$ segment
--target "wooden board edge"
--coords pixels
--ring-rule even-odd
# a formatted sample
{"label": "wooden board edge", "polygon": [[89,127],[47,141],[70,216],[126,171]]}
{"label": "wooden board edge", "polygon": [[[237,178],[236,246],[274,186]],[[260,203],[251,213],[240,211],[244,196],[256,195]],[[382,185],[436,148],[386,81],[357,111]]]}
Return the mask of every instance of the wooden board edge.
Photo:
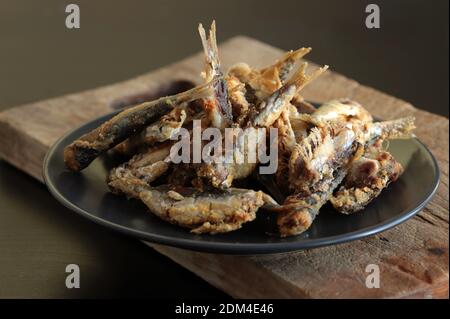
{"label": "wooden board edge", "polygon": [[[19,132],[16,127],[13,126],[8,123],[0,113],[0,139],[4,145],[0,149],[0,159],[4,160],[18,169],[27,173],[34,178],[41,182],[44,182],[42,173],[43,165],[43,161],[48,150],[48,147],[32,136],[21,131]],[[13,149],[19,150],[15,152],[5,152],[5,150],[10,150]],[[33,145],[25,149],[21,145]]]}

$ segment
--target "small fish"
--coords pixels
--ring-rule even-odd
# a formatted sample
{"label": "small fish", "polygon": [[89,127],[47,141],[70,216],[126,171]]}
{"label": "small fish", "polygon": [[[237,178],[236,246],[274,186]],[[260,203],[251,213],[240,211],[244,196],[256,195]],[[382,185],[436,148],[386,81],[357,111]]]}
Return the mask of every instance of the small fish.
{"label": "small fish", "polygon": [[279,232],[281,237],[286,237],[300,234],[309,229],[319,212],[321,207],[328,201],[334,191],[342,181],[345,176],[346,171],[343,169],[338,172],[334,178],[330,180],[325,189],[316,192],[308,195],[296,194],[289,196],[281,206],[272,208],[271,210],[278,213],[277,221]]}
{"label": "small fish", "polygon": [[122,193],[133,198],[139,199],[148,207],[151,212],[160,218],[174,224],[191,229],[191,232],[199,234],[205,233],[214,234],[228,232],[238,229],[245,223],[255,219],[257,210],[262,206],[266,204],[272,207],[278,205],[271,197],[261,191],[234,188],[230,188],[224,191],[200,191],[195,188],[165,185],[154,187],[149,186],[143,177],[139,178],[125,169],[108,184],[118,193]]}
{"label": "small fish", "polygon": [[137,132],[141,131],[146,127],[156,121],[162,116],[173,110],[176,105],[187,102],[207,97],[211,94],[212,82],[209,82],[192,89],[172,96],[163,97],[157,100],[141,104],[124,110],[94,130],[82,136],[64,149],[64,159],[66,167],[72,171],[80,171],[86,167],[97,157],[102,153],[112,148]]}
{"label": "small fish", "polygon": [[216,37],[216,30],[215,21],[213,21],[209,32],[209,36],[207,39],[205,30],[201,23],[198,28],[204,50],[206,63],[205,80],[214,83],[214,93],[209,97],[205,98],[205,110],[209,115],[212,126],[219,128],[224,128],[233,120],[232,109],[228,96],[227,83],[220,68],[220,62],[218,52]]}
{"label": "small fish", "polygon": [[142,131],[130,137],[114,147],[114,151],[119,154],[126,155],[132,155],[141,149],[148,147],[157,143],[164,142],[172,138],[180,129],[187,119],[186,110],[182,107],[176,107],[167,114],[163,116],[156,122],[152,124]]}

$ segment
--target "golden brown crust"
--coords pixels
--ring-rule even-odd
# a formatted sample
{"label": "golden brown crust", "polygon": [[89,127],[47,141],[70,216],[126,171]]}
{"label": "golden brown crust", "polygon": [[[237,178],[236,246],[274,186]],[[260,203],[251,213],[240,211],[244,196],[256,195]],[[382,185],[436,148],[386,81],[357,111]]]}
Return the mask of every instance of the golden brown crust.
{"label": "golden brown crust", "polygon": [[[120,143],[115,149],[127,153],[139,152],[132,159],[111,171],[109,181],[112,191],[133,197],[145,203],[151,212],[170,223],[189,228],[195,233],[220,233],[232,231],[255,218],[257,210],[263,205],[277,213],[277,223],[281,237],[292,236],[308,230],[324,204],[330,200],[337,209],[344,213],[360,210],[401,174],[402,168],[390,154],[381,150],[382,140],[393,138],[410,138],[414,127],[413,117],[374,124],[369,112],[356,102],[348,99],[333,100],[316,109],[304,100],[300,93],[301,89],[326,70],[327,65],[307,74],[307,63],[303,63],[289,78],[296,62],[311,50],[306,48],[288,52],[272,65],[258,71],[243,63],[236,65],[224,76],[221,72],[214,21],[208,35],[200,24],[199,31],[205,55],[205,84],[180,94],[135,106],[120,113],[99,127],[68,146],[64,152],[65,165],[74,172],[83,169],[98,155]],[[218,128],[223,137],[222,146],[231,135],[233,142],[233,152],[223,152],[219,162],[185,163],[176,164],[166,161],[172,144],[168,141],[182,126],[191,131],[194,118],[201,120],[201,131],[209,127]],[[235,130],[224,138],[225,128],[238,128],[244,131],[257,128],[276,128],[278,133],[278,172],[263,179],[256,171],[257,164],[249,161],[249,143],[239,138]],[[254,175],[284,204],[280,205],[262,191],[235,188],[239,181],[246,183]],[[257,146],[272,143],[267,136],[258,134]],[[185,102],[201,98],[200,108],[190,107]],[[236,161],[239,155],[243,155],[243,162]],[[346,176],[345,182],[338,188]]]}
{"label": "golden brown crust", "polygon": [[391,154],[385,151],[380,151],[375,154],[370,154],[371,150],[367,156],[373,156],[374,158],[365,157],[352,164],[350,171],[339,190],[329,199],[335,209],[344,214],[351,214],[362,210],[374,199],[379,196],[382,191],[392,182],[396,181],[403,172],[403,167],[394,158]]}
{"label": "golden brown crust", "polygon": [[68,169],[74,171],[78,171],[88,166],[97,156],[113,147],[157,120],[162,116],[172,110],[175,105],[201,98],[209,95],[211,83],[208,83],[176,95],[161,98],[155,101],[145,103],[132,107],[121,112],[97,128],[81,137],[65,148],[64,154],[64,160]]}

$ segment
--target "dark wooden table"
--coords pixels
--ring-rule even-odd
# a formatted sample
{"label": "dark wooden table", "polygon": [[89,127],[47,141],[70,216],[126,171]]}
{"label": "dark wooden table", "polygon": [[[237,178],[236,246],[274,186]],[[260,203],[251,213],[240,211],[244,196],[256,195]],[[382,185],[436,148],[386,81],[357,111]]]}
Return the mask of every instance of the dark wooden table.
{"label": "dark wooden table", "polygon": [[[57,0],[24,5],[16,2],[0,3],[0,35],[2,39],[0,83],[3,89],[0,98],[0,108],[5,109],[11,106],[121,80],[176,60],[198,50],[199,45],[195,30],[197,21],[208,23],[212,17],[217,18],[220,40],[238,33],[246,33],[287,49],[310,44],[315,50],[311,58],[317,62],[331,64],[335,69],[360,81],[407,100],[429,111],[448,115],[448,1],[433,3],[433,7],[412,1],[406,10],[405,3],[397,6],[380,1],[383,17],[382,29],[371,32],[362,25],[364,8],[361,2],[349,2],[348,8],[339,8],[331,1],[321,6],[290,0],[279,10],[271,5],[261,7],[255,2],[247,2],[240,12],[235,13],[235,5],[197,3],[194,8],[178,7],[171,1],[152,7],[143,3],[132,3],[125,8],[109,3],[79,1],[82,13],[82,26],[80,30],[67,30],[64,26],[64,6]],[[219,297],[225,295],[202,280],[141,243],[101,228],[75,215],[57,203],[42,184],[5,163],[0,161],[0,297],[124,297],[137,296],[160,297]],[[81,284],[87,289],[69,290],[65,287],[65,266],[70,263],[79,264],[81,269]],[[427,65],[419,64],[420,60],[427,60]],[[244,23],[234,23],[241,18]]]}
{"label": "dark wooden table", "polygon": [[[201,297],[205,298],[226,296],[225,294],[214,288],[201,279],[140,242],[112,232],[88,221],[70,211],[55,201],[43,184],[3,162],[0,162],[0,297],[35,298],[150,297]],[[81,289],[67,289],[65,285],[65,266],[74,263],[80,265]]]}

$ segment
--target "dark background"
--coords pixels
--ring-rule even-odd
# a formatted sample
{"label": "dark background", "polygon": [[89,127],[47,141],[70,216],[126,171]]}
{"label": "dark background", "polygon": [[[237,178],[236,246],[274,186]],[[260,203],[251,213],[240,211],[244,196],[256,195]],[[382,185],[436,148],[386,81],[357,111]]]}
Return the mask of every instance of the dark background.
{"label": "dark background", "polygon": [[[20,104],[90,88],[126,79],[176,61],[200,50],[200,44],[196,30],[198,21],[208,25],[213,18],[217,21],[219,42],[238,34],[244,34],[285,49],[294,49],[301,46],[314,47],[308,59],[321,64],[329,64],[333,69],[362,83],[403,99],[423,109],[448,116],[448,29],[448,0],[418,1],[358,1],[354,0],[304,1],[295,0],[259,1],[114,1],[14,1],[0,1],[0,110]],[[120,296],[179,297],[218,297],[224,294],[139,242],[111,232],[82,219],[59,205],[41,184],[0,160],[0,297],[115,297]],[[65,289],[65,266],[69,263],[79,264],[81,269],[81,290]],[[77,30],[65,29],[65,6],[70,3],[80,4],[81,28]],[[377,3],[381,9],[381,28],[368,30],[365,26],[365,8],[368,3]]]}

